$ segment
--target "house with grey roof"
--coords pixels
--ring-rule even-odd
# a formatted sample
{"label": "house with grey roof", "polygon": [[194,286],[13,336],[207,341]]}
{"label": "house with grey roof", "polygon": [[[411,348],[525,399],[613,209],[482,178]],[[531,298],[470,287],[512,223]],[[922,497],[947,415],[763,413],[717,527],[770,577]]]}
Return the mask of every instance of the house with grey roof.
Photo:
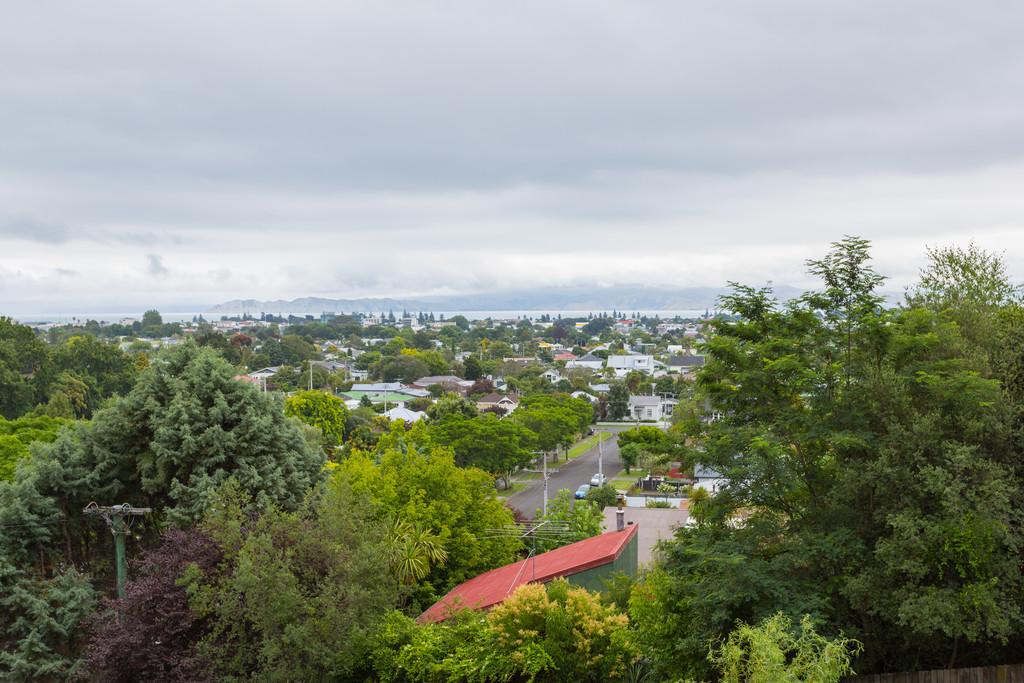
{"label": "house with grey roof", "polygon": [[567,369],[581,367],[596,371],[602,369],[605,365],[605,360],[602,358],[592,354],[588,354],[567,362],[565,366]]}

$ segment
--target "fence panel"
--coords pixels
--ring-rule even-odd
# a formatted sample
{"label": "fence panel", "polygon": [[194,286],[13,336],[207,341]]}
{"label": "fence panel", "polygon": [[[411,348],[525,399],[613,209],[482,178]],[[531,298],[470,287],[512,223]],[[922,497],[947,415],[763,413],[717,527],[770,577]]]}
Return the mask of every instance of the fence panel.
{"label": "fence panel", "polygon": [[1024,683],[1024,664],[1014,664],[985,667],[886,674],[878,674],[843,678],[843,683]]}

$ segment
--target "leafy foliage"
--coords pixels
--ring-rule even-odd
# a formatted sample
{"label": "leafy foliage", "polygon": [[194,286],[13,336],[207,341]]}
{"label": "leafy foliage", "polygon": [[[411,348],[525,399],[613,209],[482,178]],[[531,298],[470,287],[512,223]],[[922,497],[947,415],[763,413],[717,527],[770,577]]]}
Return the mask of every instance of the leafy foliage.
{"label": "leafy foliage", "polygon": [[31,328],[14,323],[10,318],[0,316],[0,416],[11,420],[25,414],[36,404],[44,401],[48,387],[54,375],[53,366],[45,343],[35,335]]}
{"label": "leafy foliage", "polygon": [[586,500],[596,506],[599,510],[616,505],[618,497],[618,490],[610,484],[605,484],[599,487],[593,487],[586,493]]}
{"label": "leafy foliage", "polygon": [[431,443],[427,427],[417,422],[408,433],[400,423],[394,426],[391,433],[383,436],[373,452],[357,451],[333,468],[332,479],[348,482],[356,493],[368,495],[378,506],[382,515],[391,514],[411,524],[420,524],[438,538],[448,557],[446,564],[434,566],[423,583],[428,592],[425,598],[433,600],[432,589],[442,594],[456,585],[482,572],[509,563],[514,557],[519,545],[515,539],[495,539],[486,531],[512,523],[512,514],[495,495],[492,475],[478,469],[457,467],[450,450]]}
{"label": "leafy foliage", "polygon": [[799,635],[794,635],[791,619],[778,613],[755,626],[740,623],[720,647],[712,649],[709,658],[720,671],[722,683],[838,683],[843,676],[854,673],[850,664],[851,656],[863,649],[857,641],[840,637],[831,641],[816,633],[808,616],[801,620]]}
{"label": "leafy foliage", "polygon": [[316,427],[322,433],[325,450],[330,454],[346,439],[346,425],[349,418],[349,411],[341,399],[328,393],[319,391],[308,391],[286,398],[285,403],[285,415],[292,417],[296,417],[306,424]]}
{"label": "leafy foliage", "polygon": [[626,617],[611,607],[604,607],[596,596],[559,579],[547,585],[529,584],[520,587],[500,605],[486,614],[467,609],[440,624],[428,624],[416,627],[396,614],[390,617],[373,651],[374,668],[379,680],[387,682],[408,681],[501,681],[516,680],[544,682],[618,680],[639,655],[630,635]]}
{"label": "leafy foliage", "polygon": [[210,536],[196,527],[185,529],[170,528],[162,535],[159,547],[144,552],[132,566],[133,578],[125,586],[125,598],[108,601],[109,610],[94,613],[89,622],[89,647],[83,659],[83,679],[110,681],[151,681],[155,683],[214,681],[210,661],[197,653],[196,647],[212,628],[211,620],[198,617],[191,607],[187,590],[180,580],[187,568],[194,566],[193,573],[214,577],[219,571],[225,558]]}
{"label": "leafy foliage", "polygon": [[[823,260],[809,263],[825,282],[826,289],[780,305],[769,290],[738,286],[722,303],[739,317],[720,320],[706,346],[708,361],[697,382],[717,420],[682,419],[680,428],[701,448],[689,457],[722,473],[725,488],[700,505],[700,525],[679,530],[675,541],[662,545],[663,565],[635,593],[631,612],[663,671],[673,661],[698,674],[710,674],[702,655],[708,640],[725,639],[737,619],[753,624],[780,612],[795,620],[809,613],[827,633],[849,632],[865,644],[857,668],[874,671],[1000,661],[1022,632],[1020,557],[1024,543],[1019,505],[1022,460],[1013,436],[1022,424],[1022,393],[1016,380],[1024,343],[1012,329],[1016,304],[1005,303],[1004,288],[992,285],[1003,306],[995,310],[966,301],[950,309],[882,311],[875,290],[882,279],[869,268],[866,242],[847,237]],[[928,274],[926,292],[942,292],[950,276],[940,267]],[[982,321],[967,331],[957,321]]]}
{"label": "leafy foliage", "polygon": [[544,552],[589,538],[601,534],[604,519],[602,509],[595,502],[588,498],[580,501],[575,500],[573,494],[566,489],[562,489],[548,504],[546,514],[538,509],[534,518],[538,521],[550,521],[567,523],[567,534],[556,539],[538,538],[536,544],[538,552]]}
{"label": "leafy foliage", "polygon": [[202,526],[226,559],[213,572],[192,563],[182,577],[197,618],[209,620],[210,628],[197,649],[209,661],[218,680],[251,680],[255,671],[264,680],[344,679],[360,667],[372,631],[397,598],[394,586],[379,579],[387,573],[388,559],[382,548],[384,530],[369,499],[355,495],[340,481],[308,499],[301,510],[287,513],[271,506],[256,518],[244,512],[251,505],[233,484],[222,488]]}
{"label": "leafy foliage", "polygon": [[[53,389],[67,394],[78,417],[90,418],[100,408],[105,400],[117,395],[124,396],[131,390],[139,374],[134,356],[124,353],[118,346],[105,344],[91,335],[70,337],[66,343],[54,349],[53,360],[56,371],[62,374]],[[76,381],[81,387],[76,386]]]}
{"label": "leafy foliage", "polygon": [[69,422],[68,420],[44,416],[38,417],[24,417],[11,421],[0,419],[0,480],[9,480],[13,478],[15,466],[19,460],[28,456],[30,451],[30,445],[35,442],[52,443],[56,438],[60,428]]}
{"label": "leafy foliage", "polygon": [[60,573],[51,578],[41,578],[30,571],[17,567],[0,555],[0,676],[7,682],[34,682],[65,681],[76,668],[75,656],[83,641],[81,626],[97,602],[97,594],[85,577],[73,570]]}
{"label": "leafy foliage", "polygon": [[470,419],[455,413],[430,426],[431,440],[438,445],[450,447],[454,453],[456,464],[462,467],[470,466],[479,468],[503,478],[507,487],[511,475],[518,469],[530,463],[533,458],[532,450],[537,440],[532,432],[515,421],[500,419],[491,414]]}

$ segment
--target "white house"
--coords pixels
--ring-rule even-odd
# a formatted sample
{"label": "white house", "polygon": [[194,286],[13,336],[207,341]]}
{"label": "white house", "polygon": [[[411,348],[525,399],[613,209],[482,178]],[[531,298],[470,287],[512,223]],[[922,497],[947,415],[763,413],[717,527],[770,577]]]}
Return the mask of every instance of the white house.
{"label": "white house", "polygon": [[673,408],[678,404],[678,400],[664,398],[660,396],[630,396],[627,407],[631,419],[638,420],[664,420],[671,416]]}
{"label": "white house", "polygon": [[567,369],[580,367],[589,369],[595,371],[601,370],[605,364],[605,360],[592,354],[587,354],[587,355],[568,361],[565,366]]}
{"label": "white house", "polygon": [[554,369],[549,369],[545,371],[539,376],[546,378],[549,382],[553,384],[558,382],[566,378]]}
{"label": "white house", "polygon": [[653,372],[655,368],[654,356],[645,354],[635,354],[631,355],[613,355],[608,357],[606,366],[618,371],[622,370],[627,372],[635,370],[649,374]]}
{"label": "white house", "polygon": [[383,414],[390,420],[402,420],[409,423],[425,419],[426,413],[413,411],[403,407],[394,407]]}
{"label": "white house", "polygon": [[696,464],[694,470],[694,487],[704,489],[710,493],[714,494],[721,490],[725,481],[720,473],[712,469],[701,464]]}
{"label": "white house", "polygon": [[251,372],[248,376],[256,380],[264,380],[277,374],[281,366],[275,366],[273,367],[268,367],[257,371]]}

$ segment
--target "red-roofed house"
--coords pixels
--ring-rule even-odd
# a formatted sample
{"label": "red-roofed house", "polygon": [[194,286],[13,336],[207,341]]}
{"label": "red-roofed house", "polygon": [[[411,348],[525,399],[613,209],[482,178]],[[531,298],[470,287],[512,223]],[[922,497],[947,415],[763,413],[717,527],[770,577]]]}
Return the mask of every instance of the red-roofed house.
{"label": "red-roofed house", "polygon": [[443,621],[456,611],[467,608],[487,610],[501,603],[520,586],[529,583],[546,583],[563,576],[572,584],[592,590],[604,590],[602,579],[610,578],[613,572],[622,572],[628,575],[636,574],[638,566],[637,524],[629,524],[621,531],[613,531],[565,546],[479,575],[455,588],[421,615],[419,621]]}

